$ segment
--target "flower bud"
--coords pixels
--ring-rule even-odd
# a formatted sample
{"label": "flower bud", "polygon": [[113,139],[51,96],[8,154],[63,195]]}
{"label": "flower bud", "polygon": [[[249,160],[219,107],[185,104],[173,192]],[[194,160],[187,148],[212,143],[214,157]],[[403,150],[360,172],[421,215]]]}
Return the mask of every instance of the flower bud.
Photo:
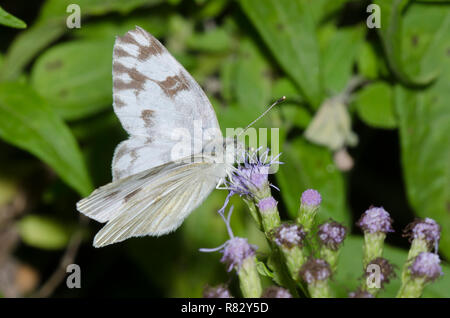
{"label": "flower bud", "polygon": [[285,223],[275,229],[272,234],[274,242],[280,247],[291,248],[294,246],[303,246],[303,244],[306,234],[300,225],[294,224],[289,224]]}
{"label": "flower bud", "polygon": [[357,223],[358,226],[362,228],[365,233],[384,233],[393,232],[392,223],[393,222],[388,212],[381,207],[372,207],[365,211],[365,212],[362,216]]}
{"label": "flower bud", "polygon": [[314,223],[317,212],[320,206],[322,200],[321,196],[318,191],[312,189],[308,189],[302,193],[300,206],[299,213],[297,220],[298,223],[302,225],[307,232],[310,231]]}
{"label": "flower bud", "polygon": [[331,297],[330,289],[328,284],[328,280],[332,273],[330,266],[325,260],[317,258],[310,257],[307,262],[303,264],[299,273],[300,277],[308,284],[308,290],[312,298],[327,298]]}
{"label": "flower bud", "polygon": [[337,250],[345,239],[347,232],[346,227],[337,222],[333,221],[329,221],[319,226],[318,234],[319,242],[324,246],[332,250]]}
{"label": "flower bud", "polygon": [[427,252],[422,252],[417,256],[412,264],[409,268],[412,276],[417,277],[424,278],[426,282],[433,281],[440,277],[443,273],[440,264],[440,260],[438,255],[433,253]]}
{"label": "flower bud", "polygon": [[204,289],[203,294],[203,298],[233,298],[230,292],[227,287],[223,285],[218,285],[220,286],[212,287],[208,286]]}
{"label": "flower bud", "polygon": [[[395,278],[396,275],[394,271],[394,267],[387,259],[380,257],[369,262],[367,266],[365,272],[366,278],[374,273],[368,268],[373,267],[374,264],[380,270],[376,272],[378,272],[379,276],[375,278],[379,279],[380,284],[380,288],[384,288],[385,284],[389,283],[392,278]],[[372,290],[374,289],[372,288],[368,288]]]}
{"label": "flower bud", "polygon": [[234,267],[238,273],[244,261],[244,260],[255,255],[255,247],[254,247],[248,243],[247,239],[238,237],[234,237],[227,241],[222,251],[224,256],[220,260],[227,265],[227,270],[231,271]]}
{"label": "flower bud", "polygon": [[262,298],[292,298],[292,296],[287,289],[281,287],[275,286],[271,286],[267,288],[266,288],[261,297]]}
{"label": "flower bud", "polygon": [[423,241],[427,246],[430,251],[433,247],[436,251],[440,238],[441,227],[431,218],[426,218],[424,219],[417,219],[406,227],[404,231],[404,236],[409,237],[410,241],[414,244],[419,243],[416,241]]}
{"label": "flower bud", "polygon": [[323,281],[328,279],[331,275],[331,270],[329,264],[325,260],[311,257],[302,267],[300,271],[300,275],[304,281],[305,281],[309,284],[313,284],[319,281]]}

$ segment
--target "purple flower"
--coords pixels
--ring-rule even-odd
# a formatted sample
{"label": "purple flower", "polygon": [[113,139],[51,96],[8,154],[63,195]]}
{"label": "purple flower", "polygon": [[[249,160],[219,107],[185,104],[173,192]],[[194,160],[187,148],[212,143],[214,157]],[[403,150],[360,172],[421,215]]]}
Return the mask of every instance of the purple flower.
{"label": "purple flower", "polygon": [[319,226],[318,235],[320,243],[324,245],[328,248],[333,250],[337,250],[344,240],[346,236],[347,232],[346,227],[337,222],[333,221],[329,221]]}
{"label": "purple flower", "polygon": [[264,292],[261,297],[262,298],[292,298],[292,296],[289,292],[289,291],[281,287],[275,286],[269,286],[271,287],[266,288]]}
{"label": "purple flower", "polygon": [[256,197],[260,191],[269,186],[279,189],[268,182],[268,175],[270,172],[271,165],[276,164],[282,164],[278,160],[280,154],[273,158],[269,154],[269,148],[260,155],[258,155],[260,148],[251,153],[247,152],[244,153],[238,166],[232,173],[230,177],[225,181],[225,185],[229,192],[226,198],[223,207],[218,211],[221,212],[225,211],[231,197],[235,194],[246,197]]}
{"label": "purple flower", "polygon": [[409,237],[410,241],[417,239],[424,240],[428,243],[429,247],[434,247],[436,252],[437,251],[440,238],[440,234],[441,230],[440,226],[431,218],[426,218],[424,219],[417,219],[406,227],[404,231],[404,236]]}
{"label": "purple flower", "polygon": [[440,260],[438,255],[433,253],[427,252],[421,252],[414,260],[413,264],[409,268],[412,276],[426,278],[427,281],[434,281],[443,274],[442,269],[440,265]]}
{"label": "purple flower", "polygon": [[234,237],[229,240],[226,243],[222,248],[223,256],[220,261],[228,265],[227,271],[231,271],[234,267],[238,271],[239,271],[245,259],[255,255],[255,248],[251,245],[248,242],[245,238]]}
{"label": "purple flower", "polygon": [[305,238],[306,234],[300,225],[294,224],[289,224],[285,223],[274,229],[271,235],[273,239],[278,246],[284,246],[288,248],[292,248],[294,246],[302,246]]}
{"label": "purple flower", "polygon": [[308,284],[312,284],[318,281],[323,281],[329,278],[332,272],[329,264],[325,260],[317,258],[310,257],[306,263],[302,266],[299,273],[302,279],[308,283]]}
{"label": "purple flower", "polygon": [[370,207],[362,216],[357,223],[358,226],[362,228],[364,232],[369,233],[386,233],[394,231],[391,225],[393,221],[390,217],[390,214],[382,207]]}
{"label": "purple flower", "polygon": [[203,294],[203,298],[233,298],[230,292],[227,287],[223,285],[218,285],[220,286],[212,287],[208,286],[204,289]]}
{"label": "purple flower", "polygon": [[278,202],[272,197],[268,197],[259,201],[257,205],[261,212],[263,213],[265,212],[273,209],[276,208]]}
{"label": "purple flower", "polygon": [[380,278],[379,276],[381,288],[382,287],[383,289],[384,284],[385,284],[389,283],[390,279],[395,278],[396,274],[395,275],[394,267],[387,259],[380,257],[379,257],[369,262],[366,268],[365,275],[369,277],[372,273],[372,271],[367,269],[370,269],[373,265],[377,265],[379,268]]}
{"label": "purple flower", "polygon": [[268,149],[258,156],[259,149],[251,153],[246,152],[243,157],[237,168],[233,173],[227,185],[230,192],[241,195],[251,196],[263,188],[269,186],[268,177],[271,165],[275,164],[279,164],[281,163],[277,160],[280,154],[274,158],[268,155],[270,149]]}
{"label": "purple flower", "polygon": [[304,205],[311,206],[319,206],[322,200],[321,196],[319,192],[313,189],[308,189],[302,193],[301,199],[301,203]]}
{"label": "purple flower", "polygon": [[230,239],[220,246],[216,248],[209,249],[203,248],[199,250],[202,252],[212,252],[219,251],[223,253],[221,261],[227,265],[227,271],[230,272],[233,268],[239,271],[243,263],[247,258],[255,255],[256,246],[252,245],[248,243],[247,239],[234,236],[231,229],[230,222],[231,215],[233,210],[233,206],[232,206],[227,217],[223,213],[219,212],[225,223],[230,237]]}
{"label": "purple flower", "polygon": [[359,288],[354,292],[350,292],[348,296],[350,298],[374,298],[376,297],[372,294]]}

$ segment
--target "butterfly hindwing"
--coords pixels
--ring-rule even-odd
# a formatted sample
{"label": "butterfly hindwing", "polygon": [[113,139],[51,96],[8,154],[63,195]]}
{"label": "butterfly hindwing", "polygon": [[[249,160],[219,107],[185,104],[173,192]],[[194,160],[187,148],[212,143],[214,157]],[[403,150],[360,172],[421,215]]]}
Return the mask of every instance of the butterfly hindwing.
{"label": "butterfly hindwing", "polygon": [[[120,203],[113,205],[115,210],[110,211],[113,215],[108,222],[94,238],[94,247],[100,247],[122,241],[131,237],[148,235],[157,236],[168,233],[179,227],[182,222],[209,194],[215,188],[218,179],[226,174],[222,166],[203,160],[198,162],[188,163],[173,163],[150,169],[144,172],[119,180],[99,189],[97,193],[93,193],[90,205],[105,209],[101,206],[110,199],[110,194],[115,192],[115,200]],[[87,203],[81,203],[79,208],[82,212]],[[86,215],[92,217],[94,211],[87,211]],[[85,199],[89,203],[89,198]]]}

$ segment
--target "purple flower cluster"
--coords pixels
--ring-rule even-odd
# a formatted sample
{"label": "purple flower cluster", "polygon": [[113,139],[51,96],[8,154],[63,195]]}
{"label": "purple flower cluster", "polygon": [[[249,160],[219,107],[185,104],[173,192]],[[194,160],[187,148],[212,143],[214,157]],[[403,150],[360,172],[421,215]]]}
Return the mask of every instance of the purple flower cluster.
{"label": "purple flower cluster", "polygon": [[230,219],[233,211],[233,207],[232,205],[226,218],[223,213],[219,211],[219,214],[225,222],[230,239],[220,246],[216,248],[209,249],[205,248],[200,249],[201,252],[214,252],[219,251],[223,253],[223,258],[222,256],[221,261],[227,265],[227,271],[231,271],[234,267],[238,271],[239,271],[243,263],[247,258],[255,255],[256,246],[249,244],[246,238],[235,237],[232,231],[230,224]]}
{"label": "purple flower cluster", "polygon": [[278,202],[272,197],[268,197],[259,201],[257,205],[261,212],[263,213],[265,212],[273,209],[276,208]]}
{"label": "purple flower cluster", "polygon": [[413,264],[409,268],[412,275],[416,277],[424,277],[428,281],[433,281],[440,277],[443,273],[440,264],[440,260],[438,255],[433,253],[427,252],[421,252],[414,260]]}
{"label": "purple flower cluster", "polygon": [[359,288],[354,292],[350,292],[348,296],[350,298],[374,298],[376,297],[372,294]]}
{"label": "purple flower cluster", "polygon": [[440,238],[441,227],[431,218],[426,218],[424,219],[417,219],[406,227],[404,231],[404,236],[410,237],[410,241],[417,239],[425,240],[430,247],[434,247],[436,251]]}
{"label": "purple flower cluster", "polygon": [[279,155],[273,158],[269,155],[269,148],[260,155],[258,155],[259,149],[251,154],[247,152],[243,155],[241,162],[233,173],[230,180],[227,185],[231,195],[236,194],[247,196],[251,196],[264,187],[269,185],[268,176],[271,165],[280,163],[278,160]]}
{"label": "purple flower cluster", "polygon": [[394,232],[392,225],[393,220],[390,218],[390,214],[382,207],[370,207],[362,216],[357,223],[358,226],[362,228],[364,232],[369,233],[383,233]]}
{"label": "purple flower cluster", "polygon": [[301,203],[304,205],[311,206],[318,206],[320,205],[322,200],[321,196],[319,192],[313,189],[308,189],[302,193],[301,199]]}
{"label": "purple flower cluster", "polygon": [[233,298],[230,292],[227,287],[223,285],[220,285],[215,287],[211,287],[207,286],[204,290],[203,295],[204,298]]}
{"label": "purple flower cluster", "polygon": [[255,247],[249,244],[246,238],[234,237],[227,241],[221,250],[223,254],[221,261],[227,265],[227,271],[230,272],[234,268],[239,271],[245,259],[255,255]]}
{"label": "purple flower cluster", "polygon": [[264,292],[261,297],[262,298],[292,298],[292,296],[289,292],[289,291],[284,288],[276,286],[271,286],[267,288],[266,288]]}
{"label": "purple flower cluster", "polygon": [[318,281],[323,281],[329,278],[332,272],[329,264],[325,260],[317,258],[310,257],[306,263],[302,267],[299,273],[301,278],[309,284],[312,284]]}
{"label": "purple flower cluster", "polygon": [[[369,262],[367,266],[369,269],[371,265],[375,265],[379,266],[380,272],[379,270],[380,275],[379,279],[380,279],[381,288],[385,284],[389,283],[390,279],[395,278],[396,274],[395,275],[394,267],[387,259],[380,257],[379,257]],[[366,270],[364,275],[368,276],[371,275],[371,271]]]}
{"label": "purple flower cluster", "polygon": [[278,246],[284,246],[288,248],[292,248],[294,246],[302,246],[304,240],[306,236],[305,232],[300,225],[294,224],[289,224],[285,223],[276,228],[272,233],[273,239]]}
{"label": "purple flower cluster", "polygon": [[344,240],[346,236],[347,232],[346,227],[335,221],[329,221],[319,226],[318,234],[319,242],[324,245],[328,248],[333,250],[337,250]]}

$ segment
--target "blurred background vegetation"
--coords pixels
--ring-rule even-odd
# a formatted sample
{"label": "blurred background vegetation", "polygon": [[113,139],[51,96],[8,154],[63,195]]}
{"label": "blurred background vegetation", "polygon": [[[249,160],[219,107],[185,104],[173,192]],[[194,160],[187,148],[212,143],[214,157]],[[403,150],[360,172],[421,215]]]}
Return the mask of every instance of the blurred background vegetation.
{"label": "blurred background vegetation", "polygon": [[[331,217],[349,227],[353,233],[346,241],[338,273],[333,282],[336,294],[343,297],[356,287],[361,276],[361,234],[353,224],[370,205],[383,206],[394,217],[396,233],[389,236],[386,256],[396,264],[398,273],[406,257],[408,240],[401,237],[401,230],[416,217],[431,217],[442,225],[441,258],[450,259],[450,54],[450,5],[448,1],[379,0],[381,29],[369,29],[366,25],[368,1],[332,0],[194,0],[189,1],[135,0],[58,0],[36,1],[0,1],[0,217],[0,295],[4,297],[29,296],[84,297],[113,296],[200,297],[204,286],[225,283],[236,289],[236,278],[226,273],[218,253],[199,253],[198,248],[219,246],[227,239],[225,226],[215,212],[223,203],[226,192],[215,190],[204,204],[188,218],[177,232],[163,237],[133,239],[101,249],[92,248],[92,238],[102,225],[80,218],[74,204],[93,189],[111,181],[110,165],[114,148],[126,136],[112,110],[112,49],[115,37],[139,25],[158,38],[203,87],[216,110],[221,127],[243,127],[258,116],[273,100],[285,95],[288,99],[255,127],[279,127],[283,166],[270,180],[282,190],[276,194],[283,219],[292,218],[297,212],[300,193],[309,187],[319,190],[324,200],[319,217],[323,220]],[[264,253],[268,248],[239,199],[234,197],[235,212],[232,223],[235,234],[246,237]],[[68,289],[65,285],[65,266],[68,261],[81,265],[82,289]],[[450,297],[450,269],[444,265],[445,276],[426,290],[427,297]],[[81,28],[67,29],[67,5],[77,3],[81,9]],[[357,81],[344,106],[333,99]],[[395,278],[383,295],[392,296],[400,281]],[[332,101],[320,109],[325,100]]]}

